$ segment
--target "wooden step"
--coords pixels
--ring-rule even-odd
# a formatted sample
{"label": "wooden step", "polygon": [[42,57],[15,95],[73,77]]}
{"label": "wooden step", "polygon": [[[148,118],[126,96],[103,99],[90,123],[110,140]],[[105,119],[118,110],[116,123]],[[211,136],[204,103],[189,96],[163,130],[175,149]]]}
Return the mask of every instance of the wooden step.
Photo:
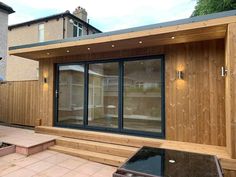
{"label": "wooden step", "polygon": [[226,149],[226,147],[220,146],[207,145],[175,141],[153,138],[137,137],[133,136],[116,134],[112,133],[107,133],[91,131],[82,130],[78,130],[66,128],[50,127],[44,126],[40,126],[35,128],[36,133],[43,133],[66,137],[70,138],[86,140],[107,143],[120,145],[141,148],[139,147],[145,146],[156,147],[168,149],[177,150],[196,153],[215,155],[219,158],[228,159],[230,159],[230,155],[228,153]]}
{"label": "wooden step", "polygon": [[39,126],[35,128],[35,132],[38,133],[44,133],[49,134],[71,138],[78,139],[87,140],[99,142],[115,144],[122,145],[130,146],[139,148],[144,145],[147,146],[151,146],[155,145],[156,147],[161,144],[160,143],[159,141],[152,141],[156,139],[151,138],[135,137],[136,136],[123,135],[111,133],[106,133],[93,131],[79,130],[66,128],[52,127],[43,126]]}
{"label": "wooden step", "polygon": [[67,128],[52,127],[44,126],[40,126],[35,128],[36,133],[42,133],[55,135],[69,138],[100,142],[104,143],[121,145],[123,146],[127,146],[139,148],[143,146],[147,146],[167,149],[184,151],[189,152],[205,154],[211,155],[215,155],[220,159],[223,169],[236,170],[236,159],[232,159],[227,151],[226,147],[222,146],[217,146],[200,144],[185,142],[166,140],[154,138],[137,137],[133,136],[116,134],[112,133],[107,133],[91,131],[71,129]]}
{"label": "wooden step", "polygon": [[127,146],[118,145],[114,144],[104,143],[93,141],[84,140],[68,138],[60,137],[56,139],[56,145],[62,146],[65,147],[77,149],[84,150],[101,153],[106,154],[114,155],[117,156],[124,157],[128,158],[138,150],[138,148],[131,147]]}
{"label": "wooden step", "polygon": [[76,149],[55,145],[48,148],[51,150],[52,150],[63,153],[74,156],[80,157],[88,160],[105,164],[115,166],[117,167],[121,165],[125,162],[127,158],[116,156],[105,154],[94,152],[84,150]]}

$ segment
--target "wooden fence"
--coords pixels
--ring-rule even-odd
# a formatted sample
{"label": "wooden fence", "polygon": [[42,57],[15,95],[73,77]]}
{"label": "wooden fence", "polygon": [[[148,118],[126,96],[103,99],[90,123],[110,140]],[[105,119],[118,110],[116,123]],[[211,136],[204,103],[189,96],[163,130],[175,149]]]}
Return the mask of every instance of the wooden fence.
{"label": "wooden fence", "polygon": [[37,81],[18,81],[16,82],[8,82],[1,84],[0,85],[0,121],[2,122],[14,124],[24,125],[31,126],[35,126],[36,120],[38,119],[39,111],[39,82]]}

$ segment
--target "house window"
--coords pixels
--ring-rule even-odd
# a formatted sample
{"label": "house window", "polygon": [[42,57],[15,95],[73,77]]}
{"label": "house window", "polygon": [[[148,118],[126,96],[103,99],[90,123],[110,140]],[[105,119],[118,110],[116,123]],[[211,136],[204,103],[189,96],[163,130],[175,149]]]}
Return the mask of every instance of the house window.
{"label": "house window", "polygon": [[83,35],[83,27],[81,23],[75,22],[73,24],[73,37],[78,37]]}
{"label": "house window", "polygon": [[45,39],[43,38],[45,37],[44,35],[45,31],[44,28],[44,24],[39,24],[38,29],[38,38],[39,42],[44,42]]}
{"label": "house window", "polygon": [[57,99],[56,120],[55,125],[67,126],[70,125],[73,127],[78,126],[85,128],[114,131],[116,132],[146,135],[164,137],[164,127],[165,123],[164,114],[164,64],[162,56],[157,56],[155,57],[150,57],[102,61],[83,62],[71,64],[59,64],[58,67],[57,85],[56,89],[59,94]]}
{"label": "house window", "polygon": [[4,81],[3,76],[0,75],[0,82]]}

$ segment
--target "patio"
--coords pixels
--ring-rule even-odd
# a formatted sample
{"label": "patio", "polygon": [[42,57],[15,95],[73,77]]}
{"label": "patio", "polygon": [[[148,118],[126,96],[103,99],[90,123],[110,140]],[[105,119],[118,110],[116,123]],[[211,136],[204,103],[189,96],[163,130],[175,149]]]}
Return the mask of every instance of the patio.
{"label": "patio", "polygon": [[19,128],[0,125],[0,141],[7,143],[12,144],[19,146],[28,147],[34,146],[40,144],[54,140],[56,137],[57,136],[50,135],[36,134],[34,131],[34,130]]}
{"label": "patio", "polygon": [[[49,150],[44,151],[28,156],[17,153],[7,155],[0,158],[0,176],[9,177],[28,177],[32,176],[39,177],[57,177],[61,176],[66,177],[110,177],[117,168],[114,167],[93,162],[80,158]],[[28,147],[33,146],[45,142],[50,141],[56,138],[56,136],[46,135],[36,133],[32,130],[10,127],[0,125],[0,140],[5,142],[20,146]]]}
{"label": "patio", "polygon": [[32,177],[30,176],[39,177],[80,177],[111,177],[116,168],[109,166],[89,161],[76,157],[48,150],[41,152],[27,157],[23,155],[15,153],[0,158],[0,176],[7,177]]}

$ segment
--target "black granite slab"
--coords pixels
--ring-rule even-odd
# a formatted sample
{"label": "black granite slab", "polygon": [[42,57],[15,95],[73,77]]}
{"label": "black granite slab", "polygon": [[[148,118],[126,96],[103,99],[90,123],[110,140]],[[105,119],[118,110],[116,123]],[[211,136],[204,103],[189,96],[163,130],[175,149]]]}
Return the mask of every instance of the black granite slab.
{"label": "black granite slab", "polygon": [[158,148],[147,147],[143,147],[124,164],[117,171],[113,176],[116,177],[127,177],[125,176],[134,177],[222,177],[222,171],[218,160],[215,156],[184,152],[180,151],[162,149]]}

